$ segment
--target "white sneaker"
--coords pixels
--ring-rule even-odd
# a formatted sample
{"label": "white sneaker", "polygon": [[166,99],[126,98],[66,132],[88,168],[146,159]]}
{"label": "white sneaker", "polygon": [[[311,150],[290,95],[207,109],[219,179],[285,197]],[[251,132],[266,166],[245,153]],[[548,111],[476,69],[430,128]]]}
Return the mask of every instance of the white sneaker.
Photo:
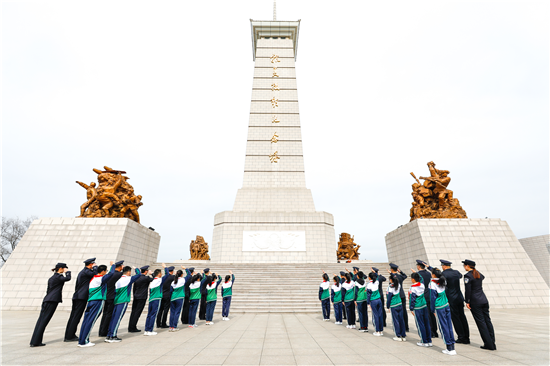
{"label": "white sneaker", "polygon": [[225,320],[228,321],[231,319],[227,317],[226,316]]}
{"label": "white sneaker", "polygon": [[193,328],[197,328],[198,326],[199,325],[193,324]]}
{"label": "white sneaker", "polygon": [[90,347],[95,346],[95,344],[91,342],[89,342],[83,345],[78,344],[78,347],[82,347],[80,348],[86,347]]}
{"label": "white sneaker", "polygon": [[350,325],[346,325],[346,328],[350,329],[352,327]]}
{"label": "white sneaker", "polygon": [[356,325],[352,325],[351,327],[352,329],[356,329]]}
{"label": "white sneaker", "polygon": [[383,335],[379,332],[374,332],[373,335],[376,336],[380,336]]}
{"label": "white sneaker", "polygon": [[404,337],[400,338],[402,339],[402,342],[406,342],[406,338]]}
{"label": "white sneaker", "polygon": [[154,332],[150,332],[150,335],[153,336],[158,334],[159,333],[152,331]]}
{"label": "white sneaker", "polygon": [[176,332],[180,330],[179,328],[174,328],[173,327],[172,332]]}
{"label": "white sneaker", "polygon": [[418,346],[424,347],[428,347],[427,344],[427,343],[418,342],[417,345]]}
{"label": "white sneaker", "polygon": [[457,355],[456,350],[448,351],[450,350],[445,349],[443,351],[442,349],[442,353],[450,355]]}
{"label": "white sneaker", "polygon": [[212,321],[210,321],[210,325],[213,325],[215,323]]}
{"label": "white sneaker", "polygon": [[432,347],[433,346],[432,343],[428,343],[427,342],[426,347]]}
{"label": "white sneaker", "polygon": [[401,342],[402,340],[402,338],[398,337],[394,337],[393,339],[394,341],[398,341]]}

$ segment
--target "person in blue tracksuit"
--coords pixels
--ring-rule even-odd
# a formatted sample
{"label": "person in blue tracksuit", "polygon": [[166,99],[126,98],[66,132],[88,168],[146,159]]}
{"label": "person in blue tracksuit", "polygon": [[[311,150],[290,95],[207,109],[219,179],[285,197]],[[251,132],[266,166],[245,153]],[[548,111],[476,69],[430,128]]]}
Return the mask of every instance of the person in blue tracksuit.
{"label": "person in blue tracksuit", "polygon": [[207,297],[206,300],[207,301],[206,306],[206,313],[205,318],[206,322],[205,325],[213,325],[213,316],[214,312],[217,302],[217,289],[222,281],[222,277],[216,274],[217,273],[213,273],[207,277],[206,285],[204,288]]}
{"label": "person in blue tracksuit", "polygon": [[389,285],[387,291],[387,295],[386,304],[387,308],[391,311],[393,327],[395,335],[393,339],[395,341],[406,341],[406,334],[405,325],[403,317],[402,301],[401,300],[400,293],[401,287],[400,282],[396,274],[391,274],[389,278]]}
{"label": "person in blue tracksuit", "polygon": [[382,306],[382,312],[383,326],[386,327],[386,319],[387,317],[385,309],[385,302],[383,294],[384,294],[383,288],[383,284],[386,280],[386,279],[383,275],[379,273],[379,269],[374,267],[371,267],[371,271],[372,270],[376,273],[378,277],[377,278],[379,284],[379,288],[380,298]]}
{"label": "person in blue tracksuit", "polygon": [[[169,332],[174,332],[179,330],[177,327],[179,319],[180,313],[181,313],[185,297],[185,285],[187,281],[191,278],[191,273],[182,266],[182,270],[178,270],[172,283],[171,284],[171,298],[170,311],[169,328]],[[184,270],[186,275],[184,278]]]}
{"label": "person in blue tracksuit", "polygon": [[[342,294],[342,309],[343,319],[346,320],[347,318],[346,310],[345,306],[344,295],[344,291]],[[346,280],[346,272],[342,271],[340,271],[340,283],[343,284]]]}
{"label": "person in blue tracksuit", "polygon": [[414,316],[420,338],[420,342],[417,343],[418,346],[431,347],[432,345],[431,332],[427,306],[424,294],[424,285],[421,281],[421,277],[418,273],[414,272],[411,275],[411,280],[412,284],[409,290],[409,307],[412,314]]}
{"label": "person in blue tracksuit", "polygon": [[362,271],[358,271],[356,274],[355,287],[355,304],[357,308],[357,312],[359,316],[360,327],[359,332],[368,332],[368,313],[367,294],[366,290],[367,284],[365,277]]}
{"label": "person in blue tracksuit", "polygon": [[437,268],[432,269],[429,267],[432,273],[432,279],[429,286],[431,295],[430,307],[430,311],[435,314],[439,325],[439,329],[446,347],[442,352],[449,355],[456,355],[454,333],[452,323],[450,307],[446,295],[446,280],[441,271]]}
{"label": "person in blue tracksuit", "polygon": [[355,308],[355,282],[351,278],[351,273],[345,273],[346,281],[342,283],[343,298],[346,310],[348,324],[346,327],[350,329],[356,329]]}
{"label": "person in blue tracksuit", "polygon": [[340,278],[334,274],[333,281],[334,281],[331,288],[331,302],[332,300],[336,320],[335,324],[338,325],[344,324],[342,322],[342,288]]}
{"label": "person in blue tracksuit", "polygon": [[111,343],[120,342],[121,340],[117,335],[119,326],[122,319],[131,300],[132,288],[134,282],[140,278],[141,274],[140,270],[136,268],[135,270],[136,274],[131,276],[132,267],[126,265],[122,270],[122,275],[115,284],[115,293],[113,313],[109,324],[107,336],[105,340],[106,343]]}
{"label": "person in blue tracksuit", "polygon": [[231,320],[228,318],[231,303],[232,295],[232,288],[235,281],[235,277],[231,271],[229,271],[230,275],[226,275],[224,283],[220,286],[222,286],[222,320],[227,321]]}
{"label": "person in blue tracksuit", "polygon": [[373,271],[368,275],[369,281],[366,288],[367,296],[367,304],[371,305],[373,323],[375,327],[375,332],[372,334],[375,336],[383,336],[383,317],[382,313],[384,310],[380,299],[382,295],[380,293],[379,288],[378,275]]}
{"label": "person in blue tracksuit", "polygon": [[[157,332],[154,332],[155,321],[157,317],[162,298],[163,298],[162,289],[164,282],[169,276],[162,276],[162,272],[160,269],[156,269],[153,273],[153,277],[148,279],[151,281],[149,285],[149,302],[147,318],[146,319],[144,336],[152,336],[157,335]],[[162,267],[166,269],[166,265],[162,262]]]}
{"label": "person in blue tracksuit", "polygon": [[330,321],[330,296],[331,298],[330,287],[329,276],[323,271],[322,279],[323,279],[319,287],[319,299],[322,305],[323,321]]}
{"label": "person in blue tracksuit", "polygon": [[189,313],[188,320],[188,328],[194,328],[199,327],[195,323],[197,312],[201,298],[201,282],[202,276],[200,273],[195,275],[191,278],[189,287],[190,293]]}
{"label": "person in blue tracksuit", "polygon": [[110,261],[111,268],[108,274],[107,271],[107,266],[101,264],[97,269],[98,273],[92,278],[89,284],[89,293],[87,306],[81,328],[78,344],[79,347],[90,347],[96,345],[88,340],[92,329],[97,319],[101,314],[104,302],[106,300],[107,288],[107,283],[114,274],[115,268],[114,262]]}

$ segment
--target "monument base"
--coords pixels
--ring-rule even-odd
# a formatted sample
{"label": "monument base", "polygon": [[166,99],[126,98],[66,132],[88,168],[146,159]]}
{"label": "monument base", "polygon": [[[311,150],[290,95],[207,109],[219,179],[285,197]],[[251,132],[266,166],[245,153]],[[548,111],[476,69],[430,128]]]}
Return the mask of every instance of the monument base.
{"label": "monument base", "polygon": [[506,222],[500,219],[417,219],[387,234],[385,238],[389,262],[397,264],[404,272],[409,273],[411,268],[416,269],[416,259],[424,260],[430,265],[440,267],[439,259],[446,259],[453,263],[453,268],[465,273],[461,262],[465,259],[470,259],[476,262],[476,267],[486,278],[484,282],[484,290],[492,307],[510,308],[523,307],[547,307],[549,303],[549,289],[520,243]]}
{"label": "monument base", "polygon": [[324,212],[244,212],[227,211],[219,213],[215,216],[214,230],[210,252],[212,262],[221,263],[336,263],[336,244],[333,219],[331,214]]}
{"label": "monument base", "polygon": [[84,267],[83,260],[96,257],[96,263],[108,265],[110,261],[125,260],[125,265],[142,266],[156,262],[160,241],[159,234],[131,220],[124,218],[42,218],[33,222],[1,270],[2,286],[2,310],[39,310],[47,288],[47,282],[57,262],[67,263],[73,279],[65,284],[63,291],[63,301],[57,309],[70,310],[72,297],[78,273]]}

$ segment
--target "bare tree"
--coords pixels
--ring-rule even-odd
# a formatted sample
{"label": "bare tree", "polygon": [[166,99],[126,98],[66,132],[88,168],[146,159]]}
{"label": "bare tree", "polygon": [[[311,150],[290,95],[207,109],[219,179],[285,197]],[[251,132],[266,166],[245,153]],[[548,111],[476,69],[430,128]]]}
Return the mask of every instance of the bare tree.
{"label": "bare tree", "polygon": [[24,220],[19,219],[18,217],[12,218],[2,217],[1,229],[0,268],[5,263],[31,224],[38,217],[34,216],[30,216]]}

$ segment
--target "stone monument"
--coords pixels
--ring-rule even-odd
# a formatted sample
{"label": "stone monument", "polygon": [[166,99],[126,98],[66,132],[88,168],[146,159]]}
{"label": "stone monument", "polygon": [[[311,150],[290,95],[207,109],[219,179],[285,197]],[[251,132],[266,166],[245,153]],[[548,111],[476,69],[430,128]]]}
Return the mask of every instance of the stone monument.
{"label": "stone monument", "polygon": [[[441,183],[440,189],[431,189],[425,186],[417,187],[420,191],[425,187],[433,192],[426,196],[431,200],[421,204],[415,196],[415,202],[426,209],[408,223],[387,234],[385,238],[388,260],[399,265],[405,271],[416,268],[416,259],[423,260],[433,266],[440,266],[439,258],[453,262],[452,267],[464,273],[461,261],[468,259],[475,260],[477,269],[486,276],[484,290],[492,307],[547,307],[549,303],[549,289],[547,284],[540,280],[540,275],[532,261],[506,221],[499,219],[477,219],[467,218],[464,211],[446,188],[450,180],[447,175],[435,169],[435,164],[429,162],[431,175],[430,179],[419,177],[435,184]],[[452,215],[461,215],[465,218],[424,218],[427,217],[455,217]]]}
{"label": "stone monument", "polygon": [[277,21],[274,16],[273,21],[251,21],[253,58],[255,62],[243,182],[242,188],[238,190],[232,211],[225,211],[215,215],[211,254],[212,260],[218,262],[272,262],[276,263],[335,262],[336,245],[333,218],[331,214],[321,211],[316,211],[311,191],[306,188],[304,161],[298,104],[295,64],[297,53],[300,21]]}
{"label": "stone monument", "polygon": [[87,190],[87,201],[81,207],[81,217],[73,218],[42,218],[34,221],[0,271],[2,279],[2,310],[39,310],[47,288],[47,282],[52,273],[51,270],[57,262],[66,263],[74,278],[63,287],[63,301],[57,309],[67,310],[71,309],[71,300],[78,272],[84,267],[83,261],[96,256],[96,264],[109,264],[109,261],[125,260],[125,264],[138,267],[156,262],[159,248],[160,236],[157,232],[140,224],[137,209],[140,205],[141,196],[133,196],[133,189],[126,181],[125,172],[115,170],[105,167],[105,171],[93,170],[98,174],[99,188],[93,182],[89,185],[77,182]]}
{"label": "stone monument", "polygon": [[544,280],[550,287],[550,235],[542,235],[519,239],[519,241],[537,269]]}

